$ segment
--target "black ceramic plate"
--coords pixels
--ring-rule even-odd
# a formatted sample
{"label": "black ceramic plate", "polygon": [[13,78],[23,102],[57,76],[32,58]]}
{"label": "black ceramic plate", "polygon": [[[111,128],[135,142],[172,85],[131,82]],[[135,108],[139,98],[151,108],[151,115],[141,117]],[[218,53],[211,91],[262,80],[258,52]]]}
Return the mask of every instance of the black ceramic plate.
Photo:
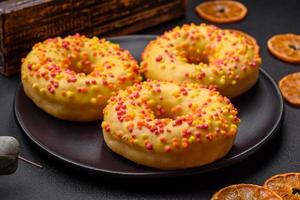
{"label": "black ceramic plate", "polygon": [[[41,148],[50,154],[64,161],[90,171],[97,173],[103,173],[112,175],[132,177],[154,177],[177,176],[197,174],[219,169],[236,163],[244,159],[261,147],[276,131],[279,127],[283,116],[283,104],[281,95],[275,83],[267,73],[261,70],[260,77],[256,85],[246,93],[239,97],[233,100],[233,104],[238,108],[241,121],[237,138],[231,151],[226,157],[214,163],[201,167],[183,170],[169,171],[158,170],[138,165],[114,153],[105,145],[101,132],[100,121],[86,123],[70,122],[57,119],[47,114],[34,105],[25,94],[21,85],[18,89],[15,98],[15,113],[20,126],[28,137]],[[111,38],[110,40],[119,44],[124,48],[129,50],[138,60],[147,42],[155,38],[155,36],[149,36],[138,35],[134,36],[128,36]]]}

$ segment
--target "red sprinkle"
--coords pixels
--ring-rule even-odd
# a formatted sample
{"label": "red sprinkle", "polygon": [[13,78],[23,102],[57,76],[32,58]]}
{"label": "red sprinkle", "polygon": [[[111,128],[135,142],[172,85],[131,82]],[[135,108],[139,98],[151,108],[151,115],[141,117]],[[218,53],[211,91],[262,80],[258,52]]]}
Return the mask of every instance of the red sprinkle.
{"label": "red sprinkle", "polygon": [[171,151],[171,147],[169,146],[165,146],[164,150],[166,151],[164,152],[170,152]]}
{"label": "red sprinkle", "polygon": [[146,146],[147,150],[153,150],[153,145],[151,143],[147,143]]}
{"label": "red sprinkle", "polygon": [[163,58],[160,54],[157,58],[156,56],[156,61],[158,62],[162,61]]}

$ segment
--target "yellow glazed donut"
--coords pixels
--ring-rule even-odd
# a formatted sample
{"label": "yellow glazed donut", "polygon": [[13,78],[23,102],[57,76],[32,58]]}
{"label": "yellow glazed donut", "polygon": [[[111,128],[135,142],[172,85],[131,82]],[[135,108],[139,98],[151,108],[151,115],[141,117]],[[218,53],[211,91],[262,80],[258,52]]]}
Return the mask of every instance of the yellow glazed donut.
{"label": "yellow glazed donut", "polygon": [[120,48],[119,45],[108,42],[104,39],[90,38],[77,34],[63,39],[59,37],[47,40],[34,46],[31,51],[22,62],[22,70],[21,68],[23,86],[26,94],[36,105],[48,113],[58,118],[67,120],[80,121],[90,121],[102,118],[102,111],[105,106],[108,99],[116,90],[121,89],[141,80],[138,70],[138,64],[128,51]]}
{"label": "yellow glazed donut", "polygon": [[149,43],[143,52],[141,65],[146,77],[150,79],[169,81],[199,83],[205,85],[214,85],[224,95],[230,98],[236,97],[246,91],[254,85],[258,78],[261,61],[256,42],[249,42],[249,40],[241,34],[237,34],[229,30],[223,30],[214,26],[202,24],[198,26],[193,24],[177,27],[170,31],[165,33]]}
{"label": "yellow glazed donut", "polygon": [[204,165],[215,161],[225,156],[231,148],[235,139],[237,132],[237,126],[239,122],[237,115],[237,111],[228,98],[221,96],[218,92],[213,89],[208,89],[198,84],[188,83],[179,84],[175,83],[151,80],[136,84],[118,92],[118,94],[110,99],[108,104],[104,110],[104,120],[102,124],[104,138],[106,143],[111,150],[139,164],[161,169],[180,169],[194,167]]}

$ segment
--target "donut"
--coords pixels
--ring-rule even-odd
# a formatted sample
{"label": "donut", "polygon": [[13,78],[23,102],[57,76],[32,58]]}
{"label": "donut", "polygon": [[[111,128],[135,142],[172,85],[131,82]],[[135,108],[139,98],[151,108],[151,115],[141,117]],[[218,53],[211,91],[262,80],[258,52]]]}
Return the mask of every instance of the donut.
{"label": "donut", "polygon": [[141,77],[139,73],[138,63],[127,50],[123,50],[118,44],[114,44],[104,39],[98,39],[97,37],[89,38],[78,34],[63,38],[59,37],[48,39],[43,42],[35,44],[30,52],[22,61],[21,71],[22,77],[22,82],[25,93],[37,106],[51,115],[60,119],[75,121],[90,121],[102,118],[102,111],[109,97],[119,89],[121,89],[140,81]]}
{"label": "donut", "polygon": [[104,119],[102,123],[104,140],[108,147],[114,152],[136,163],[155,168],[167,170],[168,169],[182,169],[205,165],[213,162],[225,156],[231,148],[234,142],[237,132],[237,127],[239,123],[238,113],[228,98],[223,96],[213,88],[201,86],[193,83],[176,83],[153,80],[148,80],[144,82],[130,86],[124,90],[120,90],[117,95],[110,98],[107,105],[104,110]]}
{"label": "donut", "polygon": [[229,30],[224,30],[211,25],[202,24],[198,25],[192,24],[187,24],[180,27],[176,27],[172,30],[165,33],[149,43],[143,52],[141,66],[144,74],[146,78],[158,80],[168,81],[197,83],[205,85],[213,85],[224,95],[230,98],[238,96],[246,91],[254,85],[258,78],[261,61],[256,42],[252,43],[246,37],[241,34],[237,34]]}

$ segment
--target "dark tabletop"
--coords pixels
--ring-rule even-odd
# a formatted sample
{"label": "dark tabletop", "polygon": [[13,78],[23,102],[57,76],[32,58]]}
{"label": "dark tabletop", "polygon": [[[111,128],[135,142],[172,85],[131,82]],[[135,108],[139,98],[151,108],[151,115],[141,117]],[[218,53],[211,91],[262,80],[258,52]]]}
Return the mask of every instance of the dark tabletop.
{"label": "dark tabletop", "polygon": [[[57,160],[48,156],[40,150],[26,138],[18,126],[13,111],[14,94],[21,78],[17,76],[7,78],[0,75],[0,135],[10,135],[19,139],[22,147],[22,155],[27,158],[41,163],[45,168],[39,169],[19,161],[19,168],[15,174],[7,176],[0,176],[0,200],[20,200],[51,199],[58,200],[65,199],[80,200],[103,199],[209,199],[214,192],[220,188],[231,184],[244,183],[262,184],[264,180],[274,174],[293,171],[300,171],[300,110],[285,103],[285,119],[279,132],[260,150],[243,162],[219,171],[199,176],[153,180],[136,180],[113,178],[101,176],[93,176],[63,164]],[[241,22],[232,24],[218,25],[219,27],[239,29],[249,33],[255,37],[261,47],[261,55],[263,59],[262,67],[277,81],[286,74],[299,71],[300,67],[282,62],[269,55],[266,45],[267,40],[274,34],[290,32],[300,34],[300,0],[250,0],[242,2],[248,7],[248,16]],[[202,1],[189,0],[186,18],[174,21],[140,32],[144,34],[160,34],[174,26],[189,22],[201,23],[206,21],[199,18],[194,12],[194,7]]]}

